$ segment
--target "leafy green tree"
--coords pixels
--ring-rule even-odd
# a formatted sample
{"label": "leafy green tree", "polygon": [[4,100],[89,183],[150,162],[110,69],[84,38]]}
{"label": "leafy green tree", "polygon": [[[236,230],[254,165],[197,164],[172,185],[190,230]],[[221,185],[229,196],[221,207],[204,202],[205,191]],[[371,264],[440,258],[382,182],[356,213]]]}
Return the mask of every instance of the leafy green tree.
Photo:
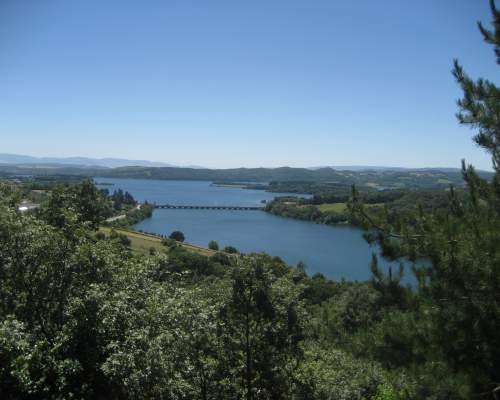
{"label": "leafy green tree", "polygon": [[380,385],[388,385],[388,380],[382,368],[377,363],[366,360],[361,362],[345,352],[331,347],[321,347],[316,343],[310,343],[306,348],[304,361],[299,367],[296,373],[297,387],[296,398],[303,400],[327,400],[331,399],[348,400],[366,400],[377,394]]}
{"label": "leafy green tree", "polygon": [[88,235],[75,232],[70,237],[63,231],[32,216],[17,215],[13,210],[0,206],[0,398],[89,398],[104,385],[104,377],[98,368],[103,356],[96,332],[95,301],[90,294],[92,288],[109,280],[114,263],[119,264],[121,257],[109,241],[93,241]]}
{"label": "leafy green tree", "polygon": [[106,196],[95,187],[91,180],[84,180],[83,182],[69,186],[60,185],[53,189],[40,209],[40,214],[44,220],[55,227],[62,228],[69,224],[86,224],[94,230],[105,218],[111,214],[111,206]]}
{"label": "leafy green tree", "polygon": [[0,182],[0,204],[4,204],[8,206],[13,208],[17,206],[21,200],[21,192],[12,184],[5,182]]}
{"label": "leafy green tree", "polygon": [[215,240],[211,240],[208,244],[208,248],[212,250],[217,251],[219,250],[219,246],[217,242]]}
{"label": "leafy green tree", "polygon": [[118,189],[113,192],[113,193],[110,197],[112,201],[113,205],[113,208],[118,211],[122,209],[124,204],[125,205],[132,206],[137,204],[136,200],[133,197],[128,191],[123,192],[123,190],[122,189]]}
{"label": "leafy green tree", "polygon": [[216,316],[219,308],[224,287],[207,285],[203,288],[184,287],[182,281],[170,281],[171,277],[161,281],[155,281],[150,272],[153,265],[144,263],[140,265],[128,265],[128,273],[119,276],[108,290],[115,292],[113,296],[104,296],[105,302],[97,313],[102,322],[103,336],[110,338],[107,347],[108,357],[102,365],[103,372],[116,389],[116,397],[136,399],[149,398],[198,399],[215,399],[227,391],[229,386],[222,354],[220,338],[217,334]]}
{"label": "leafy green tree", "polygon": [[296,266],[297,270],[301,273],[305,274],[307,269],[307,265],[302,261],[299,261]]}
{"label": "leafy green tree", "polygon": [[234,254],[238,253],[238,250],[233,246],[225,246],[223,250],[225,252],[230,254]]}
{"label": "leafy green tree", "polygon": [[377,389],[377,393],[373,398],[372,396],[372,400],[396,400],[398,399],[397,395],[394,390],[390,385],[384,384],[380,385]]}
{"label": "leafy green tree", "polygon": [[324,275],[320,273],[316,273],[305,281],[306,287],[304,291],[304,298],[312,304],[319,304],[329,299],[339,292],[341,285],[337,282],[327,279]]}
{"label": "leafy green tree", "polygon": [[293,285],[288,276],[276,277],[259,256],[238,261],[231,278],[232,292],[227,302],[221,310],[221,318],[224,326],[223,337],[227,361],[238,389],[238,398],[253,399],[261,398],[284,399],[290,398],[293,390],[293,375],[303,357],[301,343],[304,337],[304,327],[305,317],[300,299],[301,286]]}
{"label": "leafy green tree", "polygon": [[380,304],[380,295],[369,284],[353,284],[344,288],[339,293],[323,303],[320,307],[316,309],[316,316],[319,321],[319,329],[323,330],[320,335],[326,338],[333,343],[340,344],[348,340],[357,331],[365,329],[369,327],[381,318],[382,311]]}
{"label": "leafy green tree", "polygon": [[169,238],[179,242],[184,242],[185,238],[184,234],[180,231],[174,231],[170,234]]}

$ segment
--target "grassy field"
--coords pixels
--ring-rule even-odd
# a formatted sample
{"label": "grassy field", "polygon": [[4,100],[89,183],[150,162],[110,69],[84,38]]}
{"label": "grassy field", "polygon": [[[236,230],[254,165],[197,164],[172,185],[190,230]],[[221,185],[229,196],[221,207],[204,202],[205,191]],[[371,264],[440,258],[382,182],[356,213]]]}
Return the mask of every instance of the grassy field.
{"label": "grassy field", "polygon": [[[324,203],[326,204],[321,204],[317,206],[320,211],[325,212],[331,212],[342,213],[347,211],[347,207],[346,203],[334,203],[328,204]],[[368,208],[373,207],[383,206],[383,203],[375,203],[373,204],[368,204],[364,205]]]}
{"label": "grassy field", "polygon": [[[124,234],[131,240],[131,248],[135,251],[145,254],[148,254],[151,247],[158,251],[165,251],[166,247],[162,245],[161,238],[155,236],[134,231],[119,229],[114,230],[119,233]],[[186,243],[180,243],[181,246],[187,250],[203,255],[208,256],[215,254],[215,251]],[[105,227],[100,227],[100,231],[104,233],[106,236],[110,234],[111,228]]]}
{"label": "grassy field", "polygon": [[334,203],[330,204],[322,204],[318,205],[319,210],[323,212],[333,212],[342,213],[347,210],[346,209],[346,203]]}

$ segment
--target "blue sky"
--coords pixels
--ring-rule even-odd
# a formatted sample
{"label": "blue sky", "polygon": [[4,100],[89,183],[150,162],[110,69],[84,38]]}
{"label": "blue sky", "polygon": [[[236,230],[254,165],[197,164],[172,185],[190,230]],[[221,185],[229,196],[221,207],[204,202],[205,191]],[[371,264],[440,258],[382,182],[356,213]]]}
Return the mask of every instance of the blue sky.
{"label": "blue sky", "polygon": [[379,165],[416,167],[433,166],[459,167],[461,157],[481,168],[490,168],[490,158],[471,143],[472,130],[457,125],[454,115],[460,93],[450,73],[453,58],[458,57],[470,75],[494,79],[499,72],[491,48],[483,43],[475,24],[477,20],[490,21],[487,0],[358,0],[174,1],[74,0],[0,0],[0,151],[41,156],[76,156],[133,158],[216,167],[260,166]]}

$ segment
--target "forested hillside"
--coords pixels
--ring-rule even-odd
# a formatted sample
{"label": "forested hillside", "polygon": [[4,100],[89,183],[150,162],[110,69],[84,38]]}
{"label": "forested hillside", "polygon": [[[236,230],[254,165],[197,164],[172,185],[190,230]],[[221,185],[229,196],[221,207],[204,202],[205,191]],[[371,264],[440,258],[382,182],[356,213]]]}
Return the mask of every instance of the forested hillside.
{"label": "forested hillside", "polygon": [[209,257],[190,252],[179,246],[170,246],[145,254],[136,252],[118,236],[105,236],[96,230],[109,213],[109,199],[88,181],[77,184],[55,187],[48,195],[41,207],[31,213],[18,214],[16,205],[20,197],[17,188],[11,184],[1,185],[0,228],[1,301],[0,344],[0,396],[7,399],[68,398],[129,398],[216,399],[220,398],[323,399],[421,398],[422,393],[438,394],[443,399],[468,387],[469,378],[450,369],[444,356],[431,351],[433,344],[414,330],[414,322],[423,323],[421,329],[432,322],[419,314],[419,305],[424,298],[399,285],[399,274],[383,278],[373,264],[375,276],[372,283],[333,282],[320,275],[307,277],[301,264],[293,269],[277,258],[261,254],[232,256],[219,252]]}
{"label": "forested hillside", "polygon": [[[248,168],[226,169],[207,169],[164,167],[130,167],[108,168],[85,168],[70,166],[39,166],[35,167],[28,165],[19,166],[11,165],[0,165],[0,174],[7,177],[18,176],[51,176],[56,174],[86,177],[98,176],[105,177],[170,180],[202,180],[228,183],[235,182],[243,182],[276,183],[268,188],[273,191],[284,190],[288,187],[300,187],[308,192],[314,189],[314,185],[327,183],[334,185],[350,185],[355,184],[381,190],[388,189],[421,188],[446,188],[451,184],[462,187],[463,182],[460,170],[446,171],[431,169],[416,170],[364,171],[348,171],[325,168],[313,170],[302,168]],[[481,176],[491,178],[492,174],[487,172],[481,172]],[[266,185],[258,188],[267,189]]]}
{"label": "forested hillside", "polygon": [[[331,345],[339,340],[334,333],[344,325],[349,333],[359,325],[350,318],[379,319],[373,315],[364,315],[368,306],[381,315],[391,309],[384,306],[382,292],[367,284],[342,284],[328,281],[319,275],[311,279],[300,270],[288,267],[281,260],[264,255],[233,257],[218,253],[209,258],[176,247],[146,255],[135,253],[117,238],[101,236],[96,230],[108,211],[107,198],[88,181],[76,185],[54,188],[41,208],[31,215],[16,213],[15,205],[19,198],[16,188],[8,184],[1,186],[0,251],[1,260],[0,391],[2,398],[202,398],[326,398],[332,394],[352,398],[369,398],[389,386],[390,374],[376,361],[358,360],[346,348]],[[325,311],[337,316],[326,325],[321,316]],[[329,311],[330,303],[344,310]],[[349,309],[353,306],[362,308],[354,314]],[[341,307],[336,298],[348,303]],[[410,380],[403,385],[415,385]]]}
{"label": "forested hillside", "polygon": [[[372,214],[367,200],[354,186],[345,206],[366,230],[366,239],[379,244],[386,259],[415,262],[413,270],[383,271],[375,254],[371,261],[372,279],[367,282],[332,281],[319,274],[308,276],[306,265],[289,266],[273,255],[231,253],[212,250],[209,256],[196,253],[171,241],[146,253],[135,251],[125,239],[98,231],[109,214],[136,204],[126,193],[116,193],[112,199],[87,179],[62,185],[50,183],[39,208],[20,213],[18,206],[27,189],[18,180],[0,181],[0,399],[193,399],[398,400],[497,399],[500,393],[500,90],[493,82],[469,77],[457,60],[453,73],[464,94],[459,103],[458,121],[475,129],[474,142],[491,155],[494,173],[490,180],[481,178],[472,167],[463,162],[464,191],[457,192],[452,186],[438,208],[419,206],[403,212]],[[493,47],[500,66],[500,12],[492,1],[493,29],[479,27],[485,41]],[[412,288],[401,285],[401,276],[413,272],[418,283]],[[303,173],[332,175],[330,170]]]}

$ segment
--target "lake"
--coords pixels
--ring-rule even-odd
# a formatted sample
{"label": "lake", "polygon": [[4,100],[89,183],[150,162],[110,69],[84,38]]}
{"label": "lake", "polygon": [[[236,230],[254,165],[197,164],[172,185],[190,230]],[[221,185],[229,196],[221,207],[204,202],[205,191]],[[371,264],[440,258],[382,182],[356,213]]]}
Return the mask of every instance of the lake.
{"label": "lake", "polygon": [[[150,219],[145,220],[134,226],[135,229],[169,235],[173,230],[180,230],[185,234],[187,242],[206,247],[210,240],[216,240],[221,247],[230,245],[245,253],[254,252],[265,252],[271,255],[280,257],[292,266],[301,261],[305,262],[309,275],[319,272],[332,279],[367,280],[370,276],[369,267],[372,253],[375,249],[365,242],[360,229],[347,226],[328,226],[280,217],[261,211],[166,209],[156,209]],[[220,187],[204,181],[174,181],[106,178],[95,178],[96,183],[108,183],[113,185],[102,186],[111,192],[120,188],[130,192],[137,200],[160,204],[185,205],[235,206],[259,206],[263,200],[270,201],[276,196],[289,195],[231,187]]]}

